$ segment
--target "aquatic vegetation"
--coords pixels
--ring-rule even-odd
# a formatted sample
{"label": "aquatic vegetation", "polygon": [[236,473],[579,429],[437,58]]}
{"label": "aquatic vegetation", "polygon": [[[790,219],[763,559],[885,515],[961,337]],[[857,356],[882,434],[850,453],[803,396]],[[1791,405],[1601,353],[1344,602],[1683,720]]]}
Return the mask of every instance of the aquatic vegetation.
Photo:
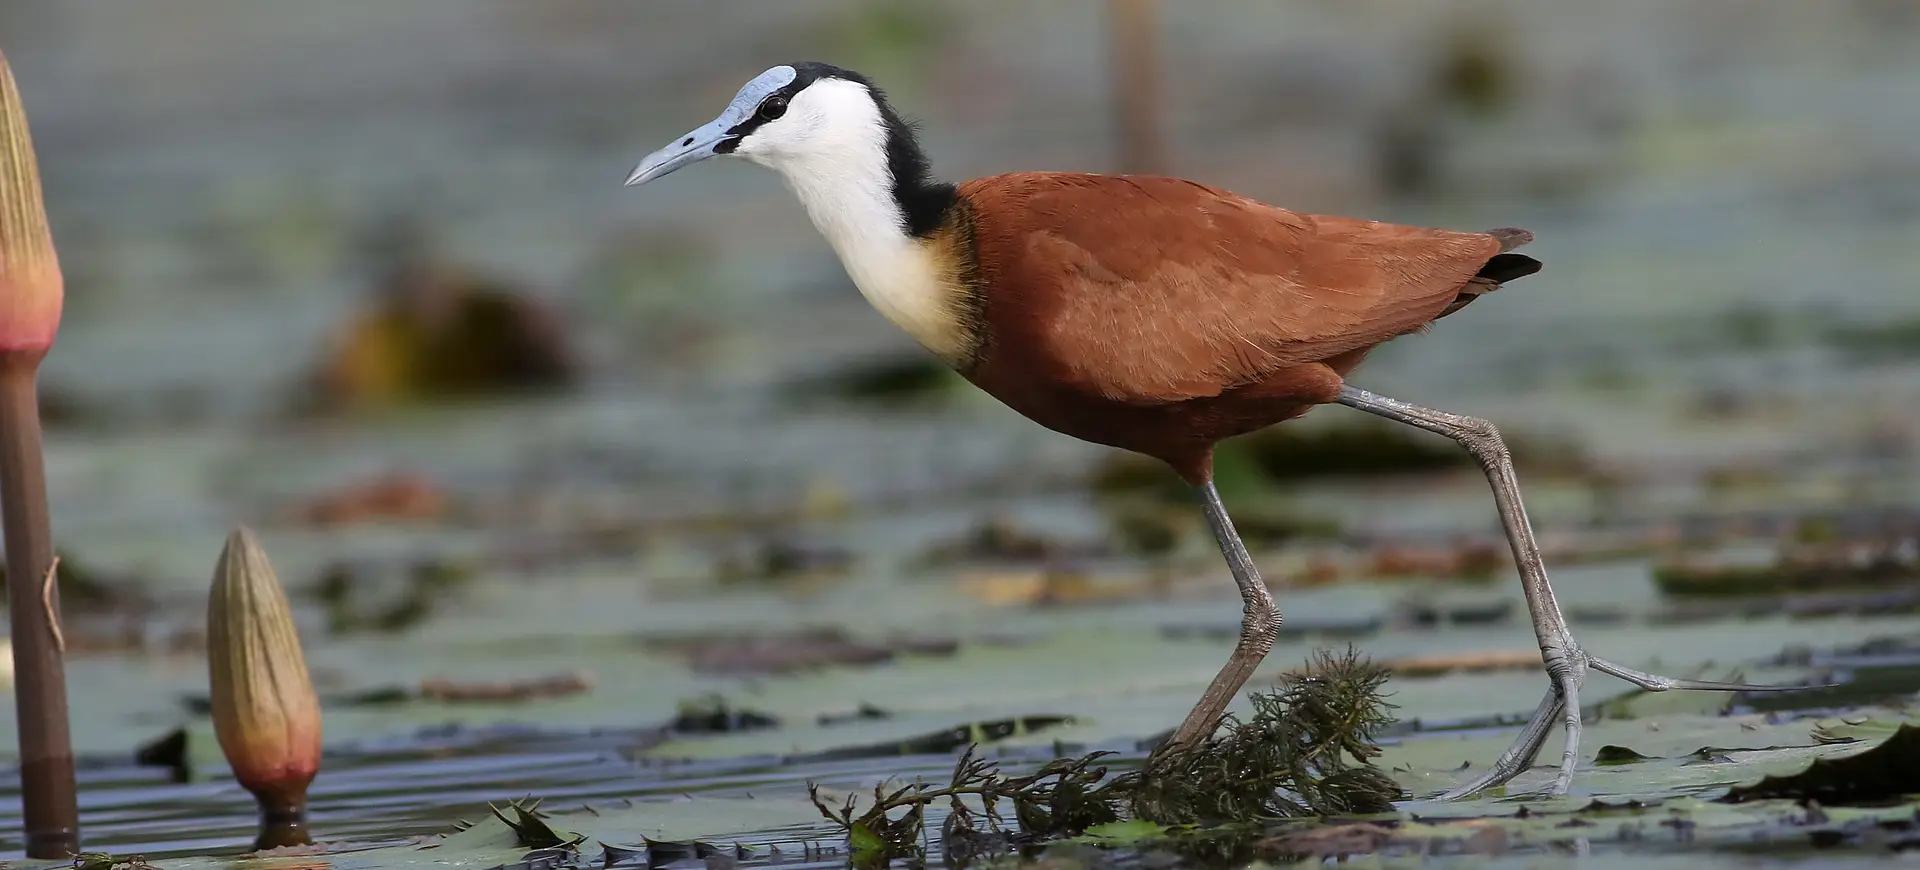
{"label": "aquatic vegetation", "polygon": [[802,406],[815,403],[838,402],[893,410],[933,406],[957,396],[966,383],[949,369],[923,354],[914,353],[910,355],[856,360],[831,371],[799,379],[783,391],[786,400]]}
{"label": "aquatic vegetation", "polygon": [[515,834],[517,845],[532,849],[570,849],[585,839],[582,835],[563,836],[554,830],[537,811],[539,800],[528,799],[511,801],[506,809],[513,814],[511,818],[497,806],[489,805],[488,810]]}
{"label": "aquatic vegetation", "polygon": [[422,259],[407,259],[395,264],[376,289],[378,297],[340,328],[306,378],[296,409],[310,414],[386,409],[423,401],[469,399],[556,391],[572,385],[580,376],[579,365],[561,317],[549,305],[499,280]]}
{"label": "aquatic vegetation", "polygon": [[1132,798],[1132,810],[1140,817],[1166,824],[1204,825],[1313,816],[1364,814],[1388,811],[1403,791],[1391,778],[1369,765],[1380,753],[1375,739],[1393,721],[1382,691],[1389,672],[1349,649],[1343,657],[1321,652],[1301,671],[1284,676],[1276,694],[1255,693],[1253,715],[1243,720],[1230,718],[1212,738],[1191,748],[1157,755],[1149,762]]}
{"label": "aquatic vegetation", "polygon": [[474,571],[470,566],[454,560],[427,558],[415,560],[404,566],[400,593],[389,600],[368,603],[369,589],[373,584],[376,567],[336,561],[326,566],[317,585],[316,596],[326,608],[329,632],[338,636],[364,632],[395,633],[413,628],[428,619],[443,599],[456,592],[471,580]]}
{"label": "aquatic vegetation", "polygon": [[1218,837],[1253,836],[1249,824],[1299,817],[1387,812],[1402,793],[1398,784],[1368,763],[1379,753],[1374,737],[1392,721],[1381,690],[1388,674],[1350,650],[1343,656],[1320,654],[1300,673],[1284,677],[1276,694],[1254,694],[1254,713],[1244,720],[1230,717],[1213,737],[1154,754],[1141,767],[1122,773],[1109,772],[1105,750],[1052,761],[1027,774],[1009,775],[968,747],[945,786],[877,784],[865,805],[852,795],[833,806],[816,785],[808,791],[822,815],[848,832],[855,867],[876,867],[920,852],[928,807],[943,804],[948,813],[940,832],[950,860],[965,864],[1007,849],[1092,834],[1094,843],[1118,839],[1112,824],[1127,819],[1144,824],[1131,828],[1130,844],[1144,833],[1181,829],[1186,844],[1217,843]]}
{"label": "aquatic vegetation", "polygon": [[[1214,459],[1222,492],[1259,493],[1288,482],[1444,474],[1473,468],[1473,458],[1446,438],[1369,418],[1324,420],[1311,417],[1291,425],[1272,427],[1220,442]],[[1104,496],[1141,495],[1186,505],[1192,497],[1175,474],[1152,460],[1130,453],[1115,453],[1098,464],[1089,485]],[[1505,436],[1517,467],[1534,475],[1587,473],[1589,463],[1578,444],[1544,436],[1516,433]]]}

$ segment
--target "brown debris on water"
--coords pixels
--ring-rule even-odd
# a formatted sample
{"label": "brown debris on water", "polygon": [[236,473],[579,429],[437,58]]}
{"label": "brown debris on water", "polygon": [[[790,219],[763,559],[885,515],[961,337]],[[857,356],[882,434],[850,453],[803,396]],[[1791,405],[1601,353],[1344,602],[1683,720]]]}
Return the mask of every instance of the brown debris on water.
{"label": "brown debris on water", "polygon": [[472,682],[430,678],[421,682],[418,695],[425,700],[449,703],[494,703],[552,699],[590,692],[597,683],[590,673],[578,671],[520,680]]}
{"label": "brown debris on water", "polygon": [[423,475],[406,472],[392,472],[344,485],[338,489],[317,495],[297,505],[292,511],[300,522],[321,527],[330,527],[357,523],[401,521],[431,521],[443,518],[448,511],[449,499],[435,483]]}
{"label": "brown debris on water", "polygon": [[1377,853],[1396,837],[1396,825],[1361,821],[1354,823],[1284,829],[1260,840],[1257,850],[1267,858],[1300,861],[1308,859],[1343,858]]}
{"label": "brown debris on water", "polygon": [[1025,571],[974,572],[959,577],[959,587],[976,599],[995,606],[1026,606],[1041,607],[1108,604],[1162,597],[1169,591],[1161,576],[1151,574],[1110,577],[1098,576],[1081,571],[1042,569]]}
{"label": "brown debris on water", "polygon": [[1022,527],[1010,518],[996,515],[985,518],[968,531],[951,539],[940,541],[929,547],[919,560],[922,564],[934,566],[989,563],[1002,564],[1046,563],[1104,555],[1104,549],[1098,546],[1069,543]]}
{"label": "brown debris on water", "polygon": [[859,640],[836,628],[827,627],[784,634],[722,635],[698,638],[659,638],[646,642],[648,647],[685,658],[693,671],[704,674],[727,675],[785,675],[834,666],[869,666],[891,662],[904,655],[950,656],[958,650],[958,642],[950,638],[902,638],[879,641]]}
{"label": "brown debris on water", "polygon": [[1860,590],[1886,591],[1890,588],[1920,584],[1920,533],[1910,533],[1873,539],[1845,541],[1809,536],[1816,542],[1786,541],[1772,562],[1717,562],[1697,557],[1675,559],[1654,567],[1654,580],[1664,594],[1679,596],[1734,596]]}
{"label": "brown debris on water", "polygon": [[1405,823],[1398,820],[1382,822],[1353,822],[1317,825],[1303,824],[1284,827],[1257,842],[1252,851],[1253,856],[1268,862],[1311,862],[1317,865],[1331,858],[1343,863],[1352,858],[1374,855],[1500,855],[1510,850],[1510,835],[1497,821],[1482,819],[1458,819],[1415,833],[1407,832]]}
{"label": "brown debris on water", "polygon": [[1525,649],[1476,652],[1433,654],[1386,660],[1380,665],[1394,676],[1411,679],[1432,678],[1461,673],[1482,673],[1513,670],[1532,671],[1542,667],[1539,650]]}
{"label": "brown debris on water", "polygon": [[1505,547],[1487,540],[1470,540],[1450,545],[1419,546],[1405,544],[1383,546],[1372,552],[1366,571],[1376,578],[1403,578],[1414,577],[1482,581],[1490,580],[1511,565],[1511,556]]}
{"label": "brown debris on water", "polygon": [[803,541],[783,536],[747,542],[721,555],[716,561],[714,571],[715,581],[722,586],[755,583],[775,583],[798,586],[837,580],[846,576],[856,562],[856,556],[851,550],[835,544]]}

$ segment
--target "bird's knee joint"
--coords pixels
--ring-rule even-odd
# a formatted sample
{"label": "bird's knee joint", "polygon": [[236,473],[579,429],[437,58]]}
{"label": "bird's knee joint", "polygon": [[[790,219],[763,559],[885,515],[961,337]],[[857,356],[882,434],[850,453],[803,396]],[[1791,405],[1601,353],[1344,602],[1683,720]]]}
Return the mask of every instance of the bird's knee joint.
{"label": "bird's knee joint", "polygon": [[1475,457],[1485,462],[1494,462],[1508,458],[1508,449],[1501,434],[1496,426],[1489,421],[1471,417],[1461,418],[1456,437]]}
{"label": "bird's knee joint", "polygon": [[1544,669],[1557,690],[1566,683],[1572,681],[1575,676],[1575,670],[1574,663],[1566,653],[1558,649],[1550,648],[1544,650],[1543,663]]}
{"label": "bird's knee joint", "polygon": [[1277,607],[1271,601],[1259,602],[1250,601],[1246,605],[1243,612],[1241,639],[1242,644],[1252,644],[1270,648],[1276,640],[1283,619]]}

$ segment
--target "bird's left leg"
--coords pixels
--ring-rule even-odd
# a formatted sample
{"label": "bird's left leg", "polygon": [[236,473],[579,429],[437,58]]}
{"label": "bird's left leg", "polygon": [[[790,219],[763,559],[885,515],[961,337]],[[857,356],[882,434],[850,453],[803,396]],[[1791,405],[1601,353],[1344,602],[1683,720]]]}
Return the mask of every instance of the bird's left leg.
{"label": "bird's left leg", "polygon": [[1199,488],[1207,520],[1243,599],[1243,615],[1240,635],[1232,654],[1176,731],[1154,754],[1204,740],[1214,731],[1231,702],[1275,644],[1282,616],[1228,515],[1213,483],[1209,481]]}
{"label": "bird's left leg", "polygon": [[1551,794],[1566,794],[1578,759],[1581,718],[1578,690],[1589,666],[1650,691],[1685,689],[1724,691],[1781,689],[1786,687],[1676,679],[1641,672],[1590,655],[1578,646],[1559,607],[1522,501],[1510,453],[1496,428],[1485,420],[1423,408],[1343,384],[1337,403],[1449,437],[1467,448],[1487,476],[1521,579],[1533,626],[1552,686],[1518,739],[1482,777],[1443,796],[1448,799],[1465,797],[1507,782],[1530,766],[1541,748],[1556,716],[1562,716],[1567,736],[1561,766]]}

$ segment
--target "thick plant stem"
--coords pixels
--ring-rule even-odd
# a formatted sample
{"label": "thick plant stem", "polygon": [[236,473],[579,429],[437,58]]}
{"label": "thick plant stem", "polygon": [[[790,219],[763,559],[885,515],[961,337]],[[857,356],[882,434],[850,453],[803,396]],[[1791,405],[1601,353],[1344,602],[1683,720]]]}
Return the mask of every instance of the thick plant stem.
{"label": "thick plant stem", "polygon": [[300,795],[278,797],[256,793],[256,799],[260,809],[258,834],[254,847],[256,851],[305,846],[312,843],[307,821],[307,808],[305,795],[303,790]]}
{"label": "thick plant stem", "polygon": [[8,597],[11,619],[26,848],[29,858],[66,859],[79,851],[76,786],[70,736],[57,584],[51,576],[54,564],[45,481],[36,382],[39,354],[0,354],[0,518],[4,524]]}

